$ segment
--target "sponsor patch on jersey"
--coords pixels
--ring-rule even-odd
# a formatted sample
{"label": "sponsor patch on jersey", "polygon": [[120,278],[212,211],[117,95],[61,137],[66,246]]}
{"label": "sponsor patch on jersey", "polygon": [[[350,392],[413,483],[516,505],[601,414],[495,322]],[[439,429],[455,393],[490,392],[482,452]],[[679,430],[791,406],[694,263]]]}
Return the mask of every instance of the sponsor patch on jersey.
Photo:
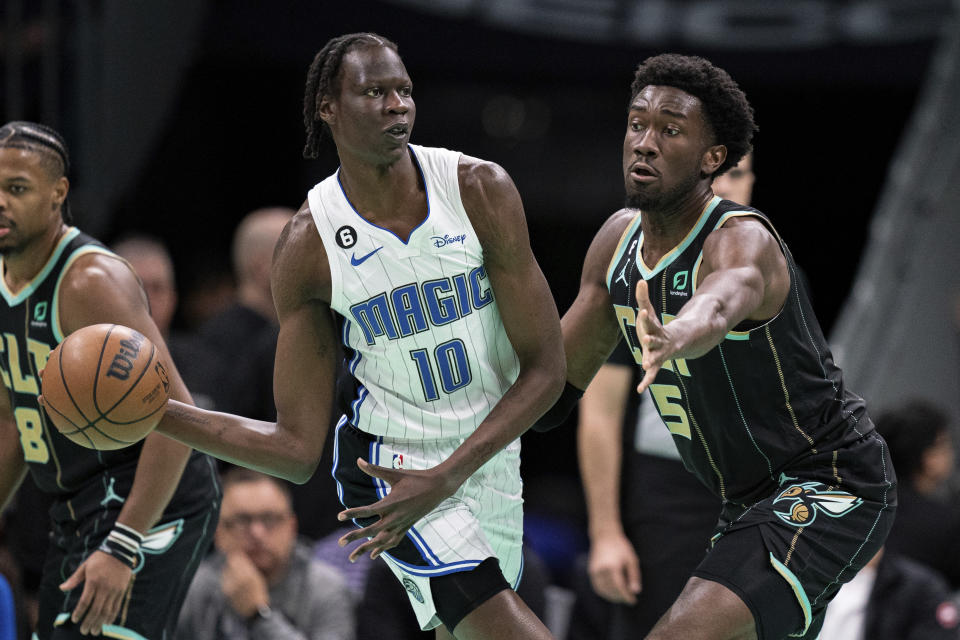
{"label": "sponsor patch on jersey", "polygon": [[686,297],[690,294],[685,290],[687,286],[689,272],[685,270],[674,274],[672,286],[671,295]]}
{"label": "sponsor patch on jersey", "polygon": [[404,587],[411,595],[415,599],[422,604],[424,603],[424,599],[421,592],[418,587],[412,579],[404,575],[402,582]]}
{"label": "sponsor patch on jersey", "polygon": [[466,234],[452,235],[446,234],[442,236],[432,236],[431,241],[437,249],[451,244],[464,244],[466,238]]}

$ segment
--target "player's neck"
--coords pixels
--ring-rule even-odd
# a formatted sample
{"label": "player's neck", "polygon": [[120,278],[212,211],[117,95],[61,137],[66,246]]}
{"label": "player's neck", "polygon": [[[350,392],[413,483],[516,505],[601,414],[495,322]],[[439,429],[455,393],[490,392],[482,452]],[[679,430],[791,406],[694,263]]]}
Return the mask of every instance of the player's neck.
{"label": "player's neck", "polygon": [[704,191],[698,189],[690,192],[689,196],[660,208],[642,208],[641,213],[641,224],[644,235],[643,253],[645,262],[650,264],[680,244],[697,222],[713,197],[712,191]]}
{"label": "player's neck", "polygon": [[344,162],[342,157],[339,179],[345,193],[351,204],[362,217],[369,221],[392,231],[402,238],[406,238],[411,230],[423,220],[427,213],[425,193],[420,174],[409,155],[394,163],[387,165],[376,165],[364,162]]}
{"label": "player's neck", "polygon": [[3,255],[3,278],[8,289],[15,292],[31,282],[46,264],[61,238],[67,229],[67,225],[61,223],[55,226],[40,236],[30,241],[22,250]]}

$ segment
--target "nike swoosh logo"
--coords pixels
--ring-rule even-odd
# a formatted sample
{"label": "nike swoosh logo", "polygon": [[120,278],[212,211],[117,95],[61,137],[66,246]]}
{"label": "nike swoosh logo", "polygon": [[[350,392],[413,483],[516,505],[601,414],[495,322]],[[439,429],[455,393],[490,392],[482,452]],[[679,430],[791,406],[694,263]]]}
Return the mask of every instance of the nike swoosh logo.
{"label": "nike swoosh logo", "polygon": [[364,255],[359,258],[356,257],[355,252],[351,257],[351,263],[354,267],[361,265],[365,261],[371,257],[376,253],[384,247],[380,246],[365,255]]}

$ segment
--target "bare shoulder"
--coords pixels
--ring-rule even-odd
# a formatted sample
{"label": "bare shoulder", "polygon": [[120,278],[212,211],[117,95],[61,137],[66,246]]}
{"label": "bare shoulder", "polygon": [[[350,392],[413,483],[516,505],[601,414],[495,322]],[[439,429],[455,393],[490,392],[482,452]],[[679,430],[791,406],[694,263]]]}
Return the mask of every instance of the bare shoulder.
{"label": "bare shoulder", "polygon": [[305,203],[286,225],[278,240],[274,251],[271,280],[274,298],[279,313],[296,308],[305,302],[319,300],[329,302],[331,288],[330,283],[331,279],[327,254],[313,220],[308,203]]}
{"label": "bare shoulder", "polygon": [[141,289],[139,280],[129,263],[112,253],[94,251],[80,256],[67,268],[60,285],[60,295],[78,295],[95,303],[100,294],[126,294],[139,293]]}
{"label": "bare shoulder", "polygon": [[620,209],[608,217],[595,236],[588,251],[586,266],[591,263],[595,263],[605,271],[609,261],[613,259],[615,253],[625,232],[629,226],[636,218],[638,211],[633,209]]}
{"label": "bare shoulder", "polygon": [[725,255],[732,253],[739,256],[747,257],[767,254],[774,256],[783,253],[778,239],[765,222],[754,216],[737,216],[728,220],[721,226],[709,234],[704,244],[704,256],[706,260],[718,254]]}
{"label": "bare shoulder", "polygon": [[458,175],[461,200],[482,245],[488,259],[495,259],[498,254],[509,256],[528,250],[529,244],[525,214],[519,193],[507,171],[498,164],[462,154],[458,167]]}
{"label": "bare shoulder", "polygon": [[119,322],[131,325],[133,319],[140,318],[148,312],[148,302],[139,280],[129,263],[114,254],[95,251],[80,256],[66,269],[59,287],[59,315],[64,333],[68,334],[81,327],[100,322]]}

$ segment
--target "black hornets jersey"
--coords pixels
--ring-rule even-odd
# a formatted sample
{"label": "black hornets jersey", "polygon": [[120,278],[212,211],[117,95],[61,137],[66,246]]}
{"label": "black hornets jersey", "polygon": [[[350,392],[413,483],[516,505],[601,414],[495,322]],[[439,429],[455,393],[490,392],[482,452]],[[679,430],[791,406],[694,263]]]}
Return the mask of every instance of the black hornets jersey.
{"label": "black hornets jersey", "polygon": [[782,310],[765,323],[743,323],[727,334],[724,340],[701,358],[668,361],[648,390],[680,453],[685,465],[725,500],[747,503],[776,487],[780,473],[805,456],[831,450],[873,430],[862,399],[847,391],[809,302],[793,258],[768,219],[757,210],[715,197],[707,206],[685,239],[655,265],[646,265],[642,258],[643,236],[639,213],[626,229],[608,269],[607,283],[619,325],[638,364],[642,361],[636,333],[636,283],[642,276],[648,283],[649,296],[662,324],[668,324],[695,292],[704,243],[708,235],[734,216],[750,216],[761,220],[780,242],[790,272],[791,286]]}
{"label": "black hornets jersey", "polygon": [[[69,508],[71,519],[78,518],[102,506],[102,500],[116,500],[122,503],[132,483],[142,443],[114,451],[96,451],[79,446],[60,434],[39,404],[40,382],[39,372],[45,367],[49,354],[64,338],[59,316],[59,288],[64,274],[78,257],[92,253],[115,255],[97,241],[75,228],[70,228],[60,240],[46,264],[30,283],[19,291],[11,292],[0,277],[0,290],[6,305],[0,305],[0,375],[8,393],[24,456],[34,481],[41,490],[60,498],[75,498]],[[219,491],[208,462],[201,462],[195,452],[183,478],[199,471],[204,477],[193,489],[203,496],[217,495]]]}

